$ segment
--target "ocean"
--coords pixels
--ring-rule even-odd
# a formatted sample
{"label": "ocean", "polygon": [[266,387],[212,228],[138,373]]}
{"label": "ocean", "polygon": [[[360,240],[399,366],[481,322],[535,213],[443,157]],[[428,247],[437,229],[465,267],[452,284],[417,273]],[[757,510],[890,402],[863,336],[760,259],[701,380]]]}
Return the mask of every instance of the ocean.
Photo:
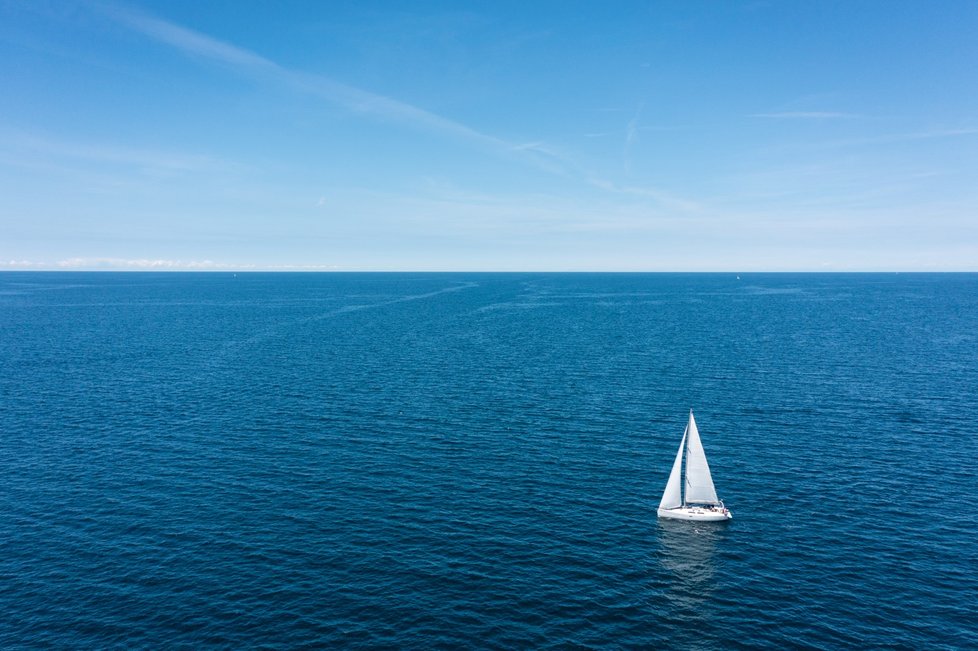
{"label": "ocean", "polygon": [[[978,648],[978,480],[978,274],[786,274],[62,273],[6,272],[0,276],[0,643],[3,649],[261,648],[514,649]],[[691,407],[695,413],[718,492],[734,515],[728,524],[658,521],[656,510]]]}

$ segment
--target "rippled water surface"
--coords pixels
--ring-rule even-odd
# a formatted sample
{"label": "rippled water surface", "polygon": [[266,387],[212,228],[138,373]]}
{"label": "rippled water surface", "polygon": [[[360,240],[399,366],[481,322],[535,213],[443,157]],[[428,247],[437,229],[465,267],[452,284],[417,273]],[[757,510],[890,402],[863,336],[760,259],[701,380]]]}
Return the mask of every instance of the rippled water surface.
{"label": "rippled water surface", "polygon": [[[218,274],[4,273],[0,278],[0,643],[2,648],[626,648],[978,648],[978,511],[975,507],[978,405],[978,275],[741,275]],[[735,515],[728,525],[659,522],[654,514],[690,409],[694,408],[719,493]]]}

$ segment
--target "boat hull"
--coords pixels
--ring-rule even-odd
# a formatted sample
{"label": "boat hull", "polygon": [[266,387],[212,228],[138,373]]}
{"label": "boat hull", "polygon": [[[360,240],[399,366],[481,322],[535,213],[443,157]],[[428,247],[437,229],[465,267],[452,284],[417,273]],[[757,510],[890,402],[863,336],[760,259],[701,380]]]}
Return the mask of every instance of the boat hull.
{"label": "boat hull", "polygon": [[732,515],[726,508],[718,509],[714,509],[698,507],[681,507],[673,509],[658,509],[657,514],[659,518],[699,521],[725,521],[732,519]]}

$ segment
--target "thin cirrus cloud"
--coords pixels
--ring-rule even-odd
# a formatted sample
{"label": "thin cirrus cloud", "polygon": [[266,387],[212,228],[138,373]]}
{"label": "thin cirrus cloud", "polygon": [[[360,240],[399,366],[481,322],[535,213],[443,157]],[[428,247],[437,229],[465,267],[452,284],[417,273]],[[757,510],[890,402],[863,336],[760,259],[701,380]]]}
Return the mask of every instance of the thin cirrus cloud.
{"label": "thin cirrus cloud", "polygon": [[855,114],[842,112],[818,111],[786,111],[782,112],[755,113],[748,116],[755,118],[782,119],[848,119],[861,117]]}
{"label": "thin cirrus cloud", "polygon": [[603,179],[591,177],[586,180],[589,184],[600,189],[617,194],[628,195],[652,199],[663,206],[681,212],[696,212],[704,208],[699,202],[677,196],[662,190],[654,188],[629,186],[622,186]]}
{"label": "thin cirrus cloud", "polygon": [[169,259],[94,257],[74,257],[61,260],[53,265],[43,262],[23,260],[0,261],[0,268],[19,269],[103,270],[190,271],[227,271],[238,270],[261,271],[319,271],[336,269],[336,265],[265,265],[225,263],[208,260],[189,260]]}
{"label": "thin cirrus cloud", "polygon": [[[637,195],[656,200],[668,194],[657,189],[639,190],[633,188],[623,189],[616,184],[599,179],[584,171],[570,159],[541,142],[523,143],[510,142],[402,101],[341,83],[322,75],[301,72],[288,69],[258,54],[148,14],[113,4],[96,4],[95,8],[116,22],[185,53],[229,65],[240,72],[257,78],[284,84],[300,91],[313,94],[356,113],[367,114],[379,119],[394,121],[413,128],[425,130],[470,143],[497,154],[518,157],[547,173],[580,179],[592,187],[611,193]],[[636,124],[629,123],[628,148],[637,135]],[[692,202],[681,200],[672,202],[673,207],[689,206]]]}
{"label": "thin cirrus cloud", "polygon": [[[126,27],[186,53],[226,64],[245,74],[281,83],[305,92],[311,93],[354,112],[366,114],[467,141],[487,149],[503,153],[528,151],[509,142],[426,110],[398,100],[341,83],[322,75],[299,72],[284,67],[258,54],[159,18],[116,5],[99,4],[94,6],[105,15]],[[537,149],[529,153],[534,157],[545,155]]]}
{"label": "thin cirrus cloud", "polygon": [[[81,142],[59,140],[35,133],[7,130],[0,130],[0,147],[15,152],[29,152],[59,159],[78,160],[113,165],[139,166],[140,168],[174,172],[193,172],[228,168],[231,164],[209,156],[192,154]],[[29,159],[25,157],[12,163],[29,164]]]}
{"label": "thin cirrus cloud", "polygon": [[965,127],[894,133],[889,133],[859,137],[828,140],[795,144],[790,145],[791,149],[811,151],[880,146],[885,145],[894,145],[919,141],[936,140],[962,138],[973,138],[978,135],[978,127]]}
{"label": "thin cirrus cloud", "polygon": [[640,130],[639,123],[644,106],[644,102],[640,104],[632,118],[627,122],[623,156],[623,166],[626,173],[631,174],[631,151],[634,144],[638,140]]}
{"label": "thin cirrus cloud", "polygon": [[60,260],[52,264],[46,261],[28,260],[24,259],[0,260],[0,269],[17,270],[49,270],[53,269],[66,270],[155,270],[165,271],[194,270],[200,271],[211,270],[236,270],[257,268],[252,265],[228,264],[205,260],[196,261],[192,260],[148,259],[135,259],[104,257],[73,257]]}
{"label": "thin cirrus cloud", "polygon": [[235,265],[215,262],[210,260],[196,261],[173,260],[167,259],[151,259],[99,258],[92,258],[76,257],[59,261],[56,266],[61,269],[95,269],[99,268],[114,269],[174,270],[184,269],[201,270],[215,270],[244,268],[248,265]]}
{"label": "thin cirrus cloud", "polygon": [[0,268],[5,269],[16,269],[20,270],[39,269],[44,269],[49,266],[45,263],[22,259],[20,260],[12,259],[10,260],[0,260]]}
{"label": "thin cirrus cloud", "polygon": [[830,141],[816,145],[816,147],[827,148],[883,144],[925,140],[964,137],[972,137],[978,134],[978,128],[956,128],[954,129],[940,129],[902,133],[887,134],[842,140]]}

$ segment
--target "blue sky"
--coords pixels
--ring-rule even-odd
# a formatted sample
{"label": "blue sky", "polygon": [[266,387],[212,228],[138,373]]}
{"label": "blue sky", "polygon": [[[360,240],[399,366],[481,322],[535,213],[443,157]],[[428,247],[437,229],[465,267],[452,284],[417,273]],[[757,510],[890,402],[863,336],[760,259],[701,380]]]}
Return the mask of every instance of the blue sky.
{"label": "blue sky", "polygon": [[677,270],[978,270],[978,2],[477,2],[96,2],[0,0],[0,269]]}

